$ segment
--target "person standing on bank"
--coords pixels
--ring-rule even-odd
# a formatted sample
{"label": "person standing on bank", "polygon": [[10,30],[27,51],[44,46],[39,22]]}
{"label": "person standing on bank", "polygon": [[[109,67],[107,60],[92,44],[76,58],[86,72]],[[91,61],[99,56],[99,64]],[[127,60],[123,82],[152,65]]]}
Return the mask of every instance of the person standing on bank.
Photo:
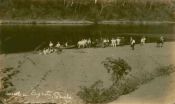
{"label": "person standing on bank", "polygon": [[160,37],[161,45],[161,49],[163,47],[164,41],[164,37],[162,36]]}
{"label": "person standing on bank", "polygon": [[130,45],[131,43],[133,39],[134,38],[130,37]]}
{"label": "person standing on bank", "polygon": [[146,39],[147,38],[143,37],[141,39],[141,44],[140,42],[141,47],[143,45],[145,45]]}
{"label": "person standing on bank", "polygon": [[162,49],[164,42],[164,37],[162,36],[158,39],[157,43],[157,47],[161,47]]}
{"label": "person standing on bank", "polygon": [[133,51],[135,48],[134,49],[135,45],[135,40],[133,39],[132,38],[131,45]]}
{"label": "person standing on bank", "polygon": [[52,41],[50,41],[49,46],[49,53],[51,53],[55,50],[53,50],[53,45]]}

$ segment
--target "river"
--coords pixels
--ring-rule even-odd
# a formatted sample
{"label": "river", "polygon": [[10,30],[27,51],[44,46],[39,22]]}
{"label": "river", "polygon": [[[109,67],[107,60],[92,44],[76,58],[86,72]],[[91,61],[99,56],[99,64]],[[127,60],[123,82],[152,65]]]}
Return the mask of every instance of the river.
{"label": "river", "polygon": [[142,36],[146,36],[148,44],[150,42],[155,42],[157,38],[161,36],[162,35],[165,37],[166,41],[171,41],[175,40],[175,25],[173,24],[122,24],[113,25],[0,25],[0,47],[2,52],[7,53],[25,52],[29,51],[33,51],[36,47],[41,46],[41,48],[49,46],[48,45],[49,41],[53,41],[54,44],[58,41],[62,44],[66,43],[67,41],[70,45],[74,44],[75,45],[76,44],[78,40],[91,38],[92,41],[96,39],[107,38],[109,39],[119,37],[125,37],[126,40],[129,40],[130,35],[131,36],[135,38],[137,43],[139,43]]}

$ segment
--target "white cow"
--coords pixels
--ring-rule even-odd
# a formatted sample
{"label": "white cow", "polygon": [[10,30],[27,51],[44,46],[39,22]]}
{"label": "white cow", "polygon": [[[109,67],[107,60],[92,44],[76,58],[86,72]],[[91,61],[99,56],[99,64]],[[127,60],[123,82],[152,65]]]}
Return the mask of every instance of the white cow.
{"label": "white cow", "polygon": [[90,47],[91,47],[91,43],[92,43],[91,39],[88,39],[87,42],[87,46]]}
{"label": "white cow", "polygon": [[121,40],[122,39],[118,38],[116,40],[117,45],[120,45]]}
{"label": "white cow", "polygon": [[58,41],[55,47],[57,48],[60,48],[61,45]]}
{"label": "white cow", "polygon": [[79,40],[77,44],[78,48],[82,48],[80,47],[85,48],[87,46],[87,42],[89,42],[85,39],[84,39],[80,41]]}
{"label": "white cow", "polygon": [[49,47],[52,48],[53,46],[53,44],[50,40]]}
{"label": "white cow", "polygon": [[112,47],[116,47],[116,39],[112,38],[111,43]]}

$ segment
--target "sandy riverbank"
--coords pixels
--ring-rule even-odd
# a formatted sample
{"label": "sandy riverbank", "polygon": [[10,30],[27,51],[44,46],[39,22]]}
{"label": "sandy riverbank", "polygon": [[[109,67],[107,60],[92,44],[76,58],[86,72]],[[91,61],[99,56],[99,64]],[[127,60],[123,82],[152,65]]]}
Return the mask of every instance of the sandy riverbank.
{"label": "sandy riverbank", "polygon": [[[115,48],[107,47],[109,48],[98,48],[76,49],[69,49],[65,50],[60,54],[55,53],[48,55],[44,55],[34,54],[31,52],[27,53],[11,54],[2,55],[4,63],[4,67],[13,67],[21,71],[12,80],[12,81],[17,90],[21,92],[29,95],[34,88],[38,92],[52,91],[55,92],[64,92],[68,93],[72,96],[73,100],[77,104],[78,98],[76,98],[76,94],[80,86],[89,86],[95,82],[95,81],[100,80],[104,81],[105,88],[111,85],[110,77],[110,73],[109,75],[101,62],[105,60],[106,57],[121,58],[125,59],[132,68],[132,72],[135,76],[139,76],[139,73],[146,71],[147,72],[154,72],[155,68],[159,66],[164,66],[171,64],[175,65],[175,42],[166,42],[163,48],[157,48],[155,43],[149,43],[144,46],[136,45],[135,50],[131,50],[130,46],[119,47]],[[42,96],[37,98],[36,96],[29,96],[25,97],[28,101],[34,101],[32,102],[41,101],[49,101],[52,99],[46,99],[49,97]],[[170,93],[169,88],[169,84],[165,83],[164,87],[166,87],[165,92]],[[163,86],[155,81],[151,82],[158,86]],[[151,90],[147,95],[154,95]],[[21,63],[21,68],[16,67]],[[139,97],[137,97],[136,100],[139,100]],[[161,89],[153,89],[156,90],[162,90]],[[131,100],[126,98],[127,101]],[[147,91],[146,89],[142,91]],[[116,104],[115,102],[111,104]],[[171,76],[168,77],[171,79]],[[152,89],[152,87],[149,88]]]}
{"label": "sandy riverbank", "polygon": [[124,95],[118,98],[117,100],[110,103],[108,104],[174,104],[175,102],[175,87],[174,89],[175,83],[175,73],[173,73],[169,76],[162,76],[155,79],[146,84],[141,85],[136,91],[129,93],[131,94]]}

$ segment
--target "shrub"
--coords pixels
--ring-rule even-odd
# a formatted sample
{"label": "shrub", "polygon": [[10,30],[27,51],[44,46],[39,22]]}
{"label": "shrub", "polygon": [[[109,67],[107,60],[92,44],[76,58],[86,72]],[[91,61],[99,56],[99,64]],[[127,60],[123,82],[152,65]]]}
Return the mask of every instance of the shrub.
{"label": "shrub", "polygon": [[156,75],[157,76],[168,75],[175,71],[175,66],[173,65],[170,65],[166,66],[161,66],[157,68],[155,73]]}
{"label": "shrub", "polygon": [[112,86],[108,88],[103,88],[103,82],[99,80],[100,81],[96,81],[92,86],[88,87],[81,87],[81,89],[78,93],[77,95],[87,103],[95,104],[99,104],[111,101],[119,97],[120,95],[116,89],[114,89],[116,88]]}
{"label": "shrub", "polygon": [[103,82],[99,80],[100,81],[96,81],[93,85],[88,88],[89,87],[81,87],[81,91],[78,92],[78,97],[79,95],[81,99],[82,98],[85,102],[90,103],[98,103],[102,102],[103,98],[102,100],[102,94],[104,90],[102,87]]}
{"label": "shrub", "polygon": [[23,104],[22,101],[23,103],[22,99],[23,100],[22,98],[18,98],[14,96],[9,96],[5,94],[13,92],[15,91],[15,87],[14,87],[12,82],[11,81],[12,77],[20,72],[18,71],[20,70],[14,70],[14,68],[12,67],[8,67],[10,68],[6,68],[0,69],[0,83],[1,81],[0,85],[1,83],[0,87],[1,85],[0,92],[0,104]]}
{"label": "shrub", "polygon": [[172,65],[165,66],[161,66],[156,69],[156,72],[151,73],[149,72],[141,71],[143,72],[138,75],[141,75],[136,77],[133,75],[128,73],[131,71],[131,67],[128,65],[126,61],[120,58],[119,59],[115,59],[108,57],[106,60],[102,62],[109,73],[112,73],[111,76],[113,83],[109,88],[103,88],[103,82],[101,81],[97,81],[92,85],[89,87],[83,86],[78,93],[78,96],[82,99],[87,103],[89,103],[94,104],[94,103],[98,104],[105,103],[115,100],[120,96],[126,94],[127,94],[135,90],[141,85],[150,81],[159,76],[165,75],[169,75],[171,73],[175,71],[175,67]]}
{"label": "shrub", "polygon": [[111,71],[112,75],[112,80],[116,82],[122,78],[123,76],[128,74],[131,70],[131,68],[126,61],[120,58],[116,59],[110,58],[112,57],[107,57],[105,61],[101,62],[103,63],[105,68],[107,69],[108,73],[110,73]]}

